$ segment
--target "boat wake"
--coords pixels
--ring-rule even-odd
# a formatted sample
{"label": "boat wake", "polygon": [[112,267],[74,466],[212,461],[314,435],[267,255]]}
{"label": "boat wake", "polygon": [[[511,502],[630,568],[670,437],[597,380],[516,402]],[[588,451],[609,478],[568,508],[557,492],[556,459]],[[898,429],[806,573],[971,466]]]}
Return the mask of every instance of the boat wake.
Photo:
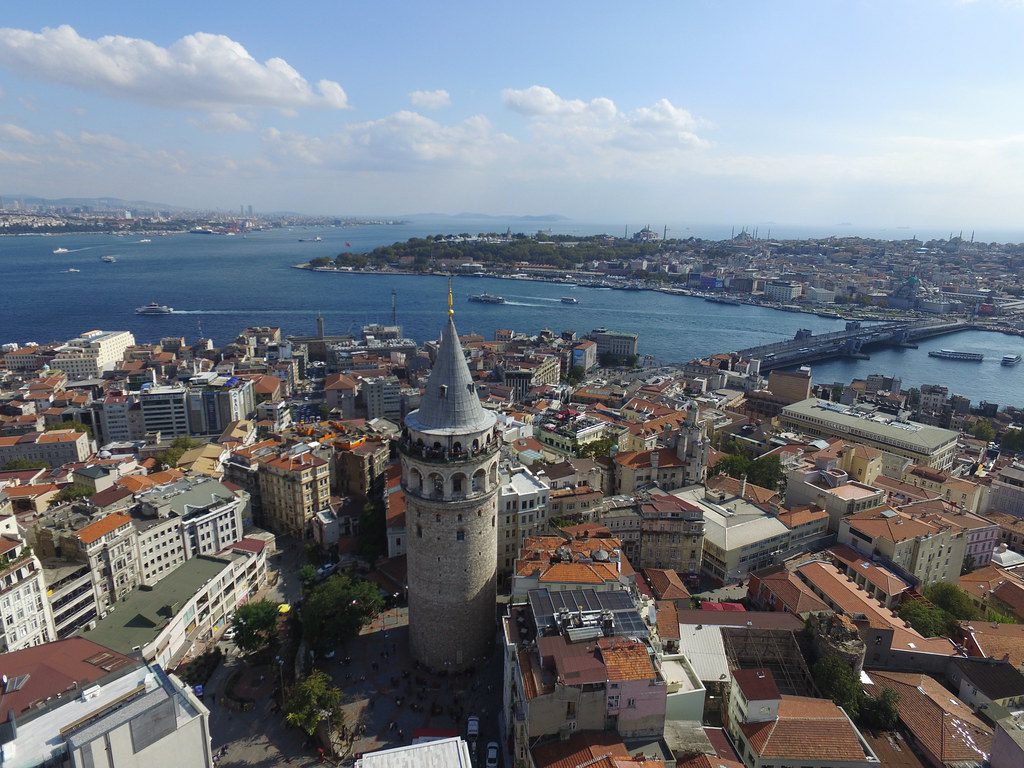
{"label": "boat wake", "polygon": [[522,302],[509,301],[505,301],[503,305],[508,306],[533,307],[538,308],[542,307],[545,305]]}

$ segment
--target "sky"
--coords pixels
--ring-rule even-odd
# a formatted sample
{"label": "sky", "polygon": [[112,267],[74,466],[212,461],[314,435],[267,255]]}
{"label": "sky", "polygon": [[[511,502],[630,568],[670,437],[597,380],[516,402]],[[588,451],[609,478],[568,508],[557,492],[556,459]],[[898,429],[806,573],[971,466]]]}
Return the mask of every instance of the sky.
{"label": "sky", "polygon": [[1017,228],[1024,191],[1024,0],[844,0],[618,2],[341,2],[263,3],[179,1],[173,4],[102,2],[6,3],[0,21],[0,193],[45,196],[112,196],[192,207],[355,215],[479,212],[506,215],[561,214],[582,222],[773,222],[820,225]]}

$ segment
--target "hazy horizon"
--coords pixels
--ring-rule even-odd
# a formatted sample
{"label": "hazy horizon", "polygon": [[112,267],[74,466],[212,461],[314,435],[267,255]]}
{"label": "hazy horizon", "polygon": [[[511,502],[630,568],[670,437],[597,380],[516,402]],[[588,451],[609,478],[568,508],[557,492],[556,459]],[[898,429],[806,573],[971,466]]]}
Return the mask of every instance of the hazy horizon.
{"label": "hazy horizon", "polygon": [[183,2],[168,10],[116,0],[99,6],[25,4],[7,7],[0,35],[0,170],[7,188],[42,197],[115,195],[228,212],[241,205],[325,215],[383,215],[380,211],[476,211],[495,216],[561,214],[577,221],[672,222],[800,222],[799,227],[895,229],[1018,231],[1018,204],[1024,190],[1020,92],[1024,74],[1013,66],[1024,25],[1024,3],[1016,0],[874,0],[838,5],[799,0],[783,5],[659,2],[636,7],[606,2],[524,3],[501,11],[465,1],[436,6],[304,4],[300,8]]}

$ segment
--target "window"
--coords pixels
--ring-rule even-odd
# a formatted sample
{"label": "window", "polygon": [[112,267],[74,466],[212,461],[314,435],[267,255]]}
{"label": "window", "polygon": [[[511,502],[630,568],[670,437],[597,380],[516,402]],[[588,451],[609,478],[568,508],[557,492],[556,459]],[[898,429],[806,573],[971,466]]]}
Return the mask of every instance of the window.
{"label": "window", "polygon": [[456,540],[459,541],[464,541],[465,539],[465,532],[461,529],[457,531],[456,536]]}

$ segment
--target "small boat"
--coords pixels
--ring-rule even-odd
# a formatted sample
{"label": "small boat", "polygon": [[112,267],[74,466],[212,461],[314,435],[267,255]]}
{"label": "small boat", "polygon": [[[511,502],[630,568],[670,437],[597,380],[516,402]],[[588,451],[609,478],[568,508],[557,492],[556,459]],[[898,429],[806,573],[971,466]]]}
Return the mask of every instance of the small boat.
{"label": "small boat", "polygon": [[143,239],[142,238],[139,242],[140,244],[151,243],[152,241],[151,239],[147,238]]}
{"label": "small boat", "polygon": [[503,304],[507,302],[503,297],[486,293],[476,295],[472,295],[469,297],[469,301],[480,303],[495,304]]}
{"label": "small boat", "polygon": [[53,250],[52,253],[55,254],[61,254],[70,253],[69,249],[62,247],[58,247],[58,248]]}
{"label": "small boat", "polygon": [[932,350],[927,354],[931,357],[954,360],[977,362],[983,361],[984,356],[980,353],[957,351],[955,350],[943,349],[941,350]]}
{"label": "small boat", "polygon": [[1006,366],[1013,366],[1019,363],[1022,359],[1022,354],[1008,354],[1003,356],[1001,361],[1001,365]]}
{"label": "small boat", "polygon": [[317,237],[311,239],[305,238],[301,238],[300,237],[299,242],[321,242],[322,240],[323,239],[319,236],[315,236]]}
{"label": "small boat", "polygon": [[561,303],[566,304],[574,305],[579,303],[578,299],[571,297],[566,297],[564,296],[560,298]]}
{"label": "small boat", "polygon": [[143,315],[158,315],[173,314],[173,308],[165,305],[160,305],[156,302],[152,302],[144,306],[136,308],[136,314]]}
{"label": "small boat", "polygon": [[80,271],[79,269],[75,268],[70,268],[66,271],[69,273],[79,273]]}
{"label": "small boat", "polygon": [[101,258],[101,262],[102,261],[106,263],[114,263],[116,262],[116,258],[114,256],[110,255],[106,255]]}

